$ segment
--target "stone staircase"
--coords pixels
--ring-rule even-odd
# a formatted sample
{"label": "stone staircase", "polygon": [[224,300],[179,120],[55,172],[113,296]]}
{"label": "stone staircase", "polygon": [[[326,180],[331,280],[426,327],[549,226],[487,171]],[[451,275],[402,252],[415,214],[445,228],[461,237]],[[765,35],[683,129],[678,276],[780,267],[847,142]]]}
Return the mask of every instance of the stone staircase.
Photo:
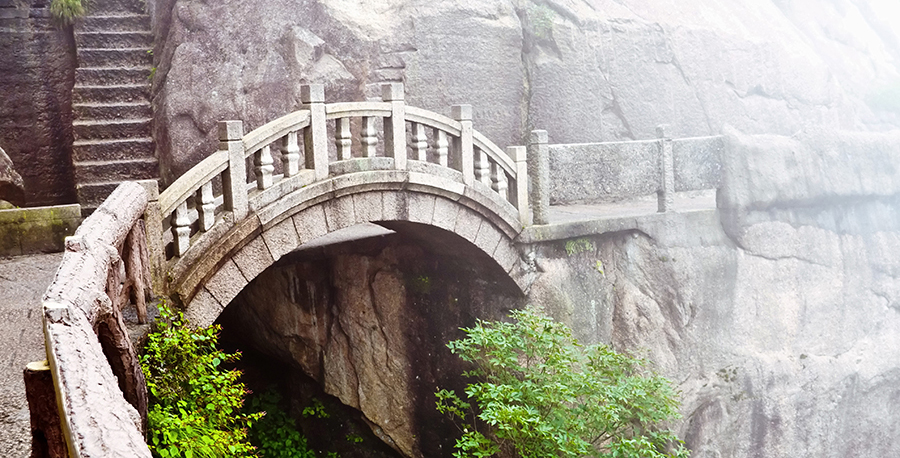
{"label": "stone staircase", "polygon": [[78,66],[76,70],[73,98],[74,126],[73,162],[79,203],[88,213],[97,207],[121,181],[157,178],[159,173],[151,131],[152,112],[149,100],[152,39],[149,20],[143,0],[92,0],[88,5],[88,15],[75,25]]}

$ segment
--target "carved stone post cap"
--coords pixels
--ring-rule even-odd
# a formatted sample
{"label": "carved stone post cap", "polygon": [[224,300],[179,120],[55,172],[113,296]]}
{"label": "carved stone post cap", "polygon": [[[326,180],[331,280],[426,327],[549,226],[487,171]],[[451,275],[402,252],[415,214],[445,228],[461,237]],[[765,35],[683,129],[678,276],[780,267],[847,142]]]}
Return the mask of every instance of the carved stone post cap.
{"label": "carved stone post cap", "polygon": [[451,117],[457,121],[472,120],[472,106],[468,104],[462,104],[458,105],[453,105],[451,108]]}
{"label": "carved stone post cap", "polygon": [[324,85],[320,84],[301,85],[301,101],[303,104],[316,103],[324,103],[325,99],[324,90]]}
{"label": "carved stone post cap", "polygon": [[513,159],[513,161],[518,162],[526,161],[527,149],[525,146],[509,146],[506,150],[509,157]]}
{"label": "carved stone post cap", "polygon": [[656,132],[657,138],[662,139],[668,138],[666,136],[666,131],[668,127],[668,125],[663,124],[656,126]]}
{"label": "carved stone post cap", "polygon": [[225,141],[238,140],[242,138],[243,134],[243,123],[239,120],[231,120],[227,121],[220,121],[218,125],[219,141]]}
{"label": "carved stone post cap", "polygon": [[548,134],[546,130],[534,130],[530,132],[529,143],[532,144],[547,144],[549,140]]}
{"label": "carved stone post cap", "polygon": [[400,101],[404,100],[404,88],[402,83],[387,83],[382,85],[382,100],[386,102],[396,101]]}

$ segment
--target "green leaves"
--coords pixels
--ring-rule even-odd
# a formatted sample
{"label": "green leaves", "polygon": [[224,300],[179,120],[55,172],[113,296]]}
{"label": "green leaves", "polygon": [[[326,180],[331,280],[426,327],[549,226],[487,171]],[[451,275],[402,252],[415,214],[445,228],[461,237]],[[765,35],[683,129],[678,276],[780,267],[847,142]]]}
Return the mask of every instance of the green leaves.
{"label": "green leaves", "polygon": [[534,310],[523,310],[510,313],[513,323],[479,321],[475,327],[463,329],[468,337],[447,344],[453,353],[476,366],[464,374],[476,378],[477,382],[469,384],[464,394],[477,405],[477,411],[451,391],[439,390],[436,394],[438,411],[454,418],[462,424],[464,434],[456,443],[456,457],[486,457],[495,455],[503,448],[513,448],[522,458],[569,457],[687,457],[688,452],[674,434],[661,428],[661,424],[678,417],[675,393],[667,380],[654,374],[645,374],[642,360],[617,353],[603,345],[581,347],[567,327]]}
{"label": "green leaves", "polygon": [[241,354],[227,354],[216,348],[219,326],[195,329],[185,326],[183,316],[163,305],[154,331],[149,336],[141,362],[151,400],[148,416],[148,445],[155,456],[164,458],[257,457],[255,450],[247,440],[247,428],[262,417],[262,413],[240,414],[246,388],[239,381],[241,373],[234,370],[226,371],[220,367],[223,362],[238,360]]}

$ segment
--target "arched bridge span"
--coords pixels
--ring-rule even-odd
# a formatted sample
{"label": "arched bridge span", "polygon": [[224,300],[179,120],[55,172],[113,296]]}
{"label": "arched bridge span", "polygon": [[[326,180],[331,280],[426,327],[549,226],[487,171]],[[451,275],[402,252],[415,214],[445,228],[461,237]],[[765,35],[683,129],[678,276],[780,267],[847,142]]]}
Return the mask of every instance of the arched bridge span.
{"label": "arched bridge span", "polygon": [[505,152],[472,128],[471,106],[453,106],[451,117],[404,105],[401,84],[384,85],[382,101],[325,104],[322,85],[303,86],[303,108],[245,134],[240,121],[224,121],[219,124],[220,148],[169,186],[147,210],[148,234],[164,234],[160,239],[149,241],[158,292],[178,297],[185,306],[188,319],[195,324],[210,324],[245,285],[282,256],[315,238],[361,223],[409,222],[430,225],[452,232],[471,243],[524,290],[526,273],[513,241],[529,221],[525,147],[509,147]]}

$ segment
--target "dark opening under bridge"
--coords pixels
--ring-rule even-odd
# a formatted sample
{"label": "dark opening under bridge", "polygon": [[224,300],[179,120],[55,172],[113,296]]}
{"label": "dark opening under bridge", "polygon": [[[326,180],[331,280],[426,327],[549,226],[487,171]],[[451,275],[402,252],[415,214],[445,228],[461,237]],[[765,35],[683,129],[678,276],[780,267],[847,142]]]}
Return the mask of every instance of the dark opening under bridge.
{"label": "dark opening under bridge", "polygon": [[[472,108],[467,105],[453,106],[450,117],[405,105],[401,84],[384,85],[381,101],[326,104],[321,84],[302,87],[303,108],[244,134],[240,120],[219,123],[220,148],[159,193],[155,182],[123,183],[68,240],[63,262],[44,299],[44,333],[63,436],[71,457],[150,456],[141,432],[142,416],[146,414],[146,393],[136,357],[122,325],[121,310],[132,296],[141,319],[150,284],[155,295],[175,297],[185,308],[186,317],[193,325],[209,325],[250,281],[286,254],[317,238],[362,223],[425,225],[440,229],[468,246],[509,276],[524,293],[535,273],[524,252],[529,243],[618,230],[637,229],[647,232],[673,209],[675,192],[717,187],[719,137],[693,139],[689,148],[660,134],[658,140],[590,145],[548,145],[546,132],[534,131],[528,145],[501,149],[472,127]],[[654,193],[658,196],[650,211],[615,206],[565,207],[549,205],[601,201],[586,194],[614,188],[627,191],[614,193],[613,200]],[[579,182],[594,180],[573,199],[553,190],[551,183],[580,175]],[[610,157],[584,162],[586,147]]]}

